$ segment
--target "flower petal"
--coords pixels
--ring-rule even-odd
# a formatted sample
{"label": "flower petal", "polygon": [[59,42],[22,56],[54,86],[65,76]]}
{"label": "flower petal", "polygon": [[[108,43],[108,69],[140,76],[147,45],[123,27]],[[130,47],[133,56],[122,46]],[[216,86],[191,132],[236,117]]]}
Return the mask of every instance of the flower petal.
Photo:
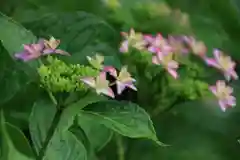
{"label": "flower petal", "polygon": [[129,51],[129,45],[128,40],[126,40],[121,43],[119,51],[122,53],[125,53]]}
{"label": "flower petal", "polygon": [[209,89],[212,93],[216,95],[217,91],[217,90],[216,86],[210,86]]}
{"label": "flower petal", "polygon": [[220,102],[218,102],[220,107],[223,112],[225,112],[227,107],[227,103],[226,105],[225,101],[221,100],[218,101]]}
{"label": "flower petal", "polygon": [[84,77],[86,78],[81,78],[80,80],[91,87],[94,88],[96,85],[95,81],[93,77]]}
{"label": "flower petal", "polygon": [[208,64],[206,65],[212,66],[218,68],[220,68],[220,66],[216,60],[212,58],[204,58],[204,61]]}
{"label": "flower petal", "polygon": [[117,78],[117,72],[115,68],[111,66],[105,66],[103,69],[103,71],[107,72],[112,76],[116,78]]}
{"label": "flower petal", "polygon": [[110,97],[114,98],[115,97],[114,93],[111,88],[107,87],[109,88],[105,88],[96,90],[97,94],[101,94],[101,93]]}
{"label": "flower petal", "polygon": [[214,49],[213,54],[216,60],[219,61],[220,58],[222,54],[220,50],[218,49]]}
{"label": "flower petal", "polygon": [[172,69],[167,69],[167,70],[171,76],[172,75],[176,80],[178,78],[178,74],[176,70]]}
{"label": "flower petal", "polygon": [[117,94],[119,94],[120,95],[126,87],[127,86],[123,83],[119,81],[116,81],[117,89]]}
{"label": "flower petal", "polygon": [[15,58],[20,59],[26,62],[27,61],[31,60],[31,55],[29,53],[25,52],[19,52],[21,53],[17,53],[13,56],[15,56]]}
{"label": "flower petal", "polygon": [[152,63],[158,65],[160,64],[159,60],[157,56],[153,56],[152,59]]}

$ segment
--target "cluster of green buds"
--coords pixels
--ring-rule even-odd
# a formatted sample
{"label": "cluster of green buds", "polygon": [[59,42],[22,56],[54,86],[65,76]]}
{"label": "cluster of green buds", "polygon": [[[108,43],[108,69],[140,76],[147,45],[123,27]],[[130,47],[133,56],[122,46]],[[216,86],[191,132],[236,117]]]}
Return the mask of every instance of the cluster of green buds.
{"label": "cluster of green buds", "polygon": [[[133,48],[145,53],[151,55],[152,59],[152,64],[161,66],[175,79],[179,78],[178,70],[181,65],[180,59],[187,56],[191,53],[196,56],[200,58],[205,64],[209,66],[214,67],[220,71],[224,76],[227,80],[220,80],[216,82],[216,85],[207,88],[217,97],[220,107],[224,111],[228,108],[236,105],[236,98],[232,94],[234,89],[229,86],[227,86],[225,81],[229,81],[231,79],[238,79],[238,76],[235,71],[235,62],[231,61],[231,57],[227,56],[221,51],[218,49],[214,49],[213,54],[214,58],[206,56],[207,48],[203,42],[199,41],[192,37],[184,36],[179,36],[175,37],[171,36],[164,38],[159,32],[156,36],[141,34],[143,33],[136,33],[132,28],[129,33],[123,32],[122,34],[125,39],[121,42],[120,51],[125,54],[130,52],[130,49]],[[199,83],[199,86],[206,88],[205,83]]]}
{"label": "cluster of green buds", "polygon": [[79,80],[81,77],[90,76],[95,76],[99,74],[99,71],[91,67],[78,64],[67,64],[64,62],[58,59],[51,56],[48,56],[46,60],[47,60],[47,64],[43,64],[38,68],[38,72],[39,74],[42,87],[52,92],[67,92],[82,91],[86,91],[87,87]]}

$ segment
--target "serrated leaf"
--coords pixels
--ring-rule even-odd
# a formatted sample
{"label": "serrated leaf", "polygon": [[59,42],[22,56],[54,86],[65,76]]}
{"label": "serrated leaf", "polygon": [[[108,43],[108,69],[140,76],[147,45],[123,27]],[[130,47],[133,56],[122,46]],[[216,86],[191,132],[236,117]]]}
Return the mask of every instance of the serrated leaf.
{"label": "serrated leaf", "polygon": [[16,127],[5,121],[3,111],[1,111],[0,119],[1,123],[0,132],[0,137],[1,141],[0,146],[1,158],[3,158],[5,160],[16,160],[14,159],[21,160],[34,160],[32,151],[30,146],[27,140],[22,132]]}
{"label": "serrated leaf", "polygon": [[99,123],[104,125],[108,128],[113,130],[124,136],[130,137],[133,138],[147,138],[152,140],[158,142],[158,140],[156,136],[155,130],[149,115],[140,107],[136,104],[128,102],[122,101],[123,102],[113,101],[100,101],[102,102],[98,102],[91,104],[84,108],[84,111],[81,112],[80,117],[83,115],[90,117],[91,117],[91,119]]}

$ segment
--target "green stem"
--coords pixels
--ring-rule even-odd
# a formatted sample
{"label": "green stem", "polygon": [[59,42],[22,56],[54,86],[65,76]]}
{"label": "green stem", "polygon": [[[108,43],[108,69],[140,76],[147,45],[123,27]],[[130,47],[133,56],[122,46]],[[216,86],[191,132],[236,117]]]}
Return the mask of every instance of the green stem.
{"label": "green stem", "polygon": [[123,140],[121,136],[122,135],[116,135],[116,142],[117,148],[118,160],[125,160],[125,154]]}

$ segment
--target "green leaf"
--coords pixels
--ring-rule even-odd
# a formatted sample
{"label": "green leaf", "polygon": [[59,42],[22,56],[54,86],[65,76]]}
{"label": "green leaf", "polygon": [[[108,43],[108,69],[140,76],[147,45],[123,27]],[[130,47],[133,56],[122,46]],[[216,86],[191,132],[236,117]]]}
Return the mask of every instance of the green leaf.
{"label": "green leaf", "polygon": [[[38,154],[38,156],[42,156],[46,160],[77,160],[75,159],[83,160],[87,160],[87,155],[86,150],[82,142],[78,140],[75,136],[63,127],[58,124],[61,118],[61,112],[57,111],[56,107],[52,103],[48,101],[41,100],[36,102],[33,108],[30,118],[30,122],[29,126],[32,139],[34,145]],[[43,148],[45,149],[43,153],[41,152]]]}
{"label": "green leaf", "polygon": [[1,157],[5,160],[16,160],[14,159],[21,160],[34,160],[32,150],[27,140],[22,132],[16,127],[5,121],[3,111],[1,111],[0,119],[1,123],[0,132],[0,152],[2,153]]}
{"label": "green leaf", "polygon": [[47,133],[50,128],[52,122],[57,111],[55,106],[50,101],[44,100],[39,100],[34,103],[31,114],[29,118],[29,128],[32,140],[35,148],[37,152],[41,152],[40,151],[47,137]]}
{"label": "green leaf", "polygon": [[6,102],[12,98],[17,92],[25,88],[26,86],[29,82],[29,78],[27,74],[22,70],[20,66],[13,62],[13,61],[1,44],[0,45],[0,84],[1,88],[0,99],[0,104],[2,104]]}
{"label": "green leaf", "polygon": [[113,101],[102,101],[95,103],[91,104],[84,108],[84,111],[81,112],[80,117],[83,115],[92,119],[92,120],[104,125],[108,128],[109,128],[122,135],[125,136],[133,138],[147,138],[157,142],[159,142],[157,138],[155,130],[149,115],[145,112],[145,110],[141,108],[136,104],[128,102],[122,101],[123,102]]}
{"label": "green leaf", "polygon": [[87,136],[90,141],[91,146],[95,149],[93,150],[99,151],[110,141],[113,135],[113,132],[107,128],[102,124],[98,122],[93,119],[91,118],[93,117],[88,117],[88,115],[79,113],[78,123],[85,132]]}
{"label": "green leaf", "polygon": [[[74,135],[68,131],[69,127],[73,124],[74,119],[81,109],[82,108],[89,104],[104,99],[99,96],[94,96],[90,94],[84,97],[80,100],[74,103],[61,112],[55,108],[56,106],[48,100],[43,99],[36,101],[33,107],[32,112],[30,116],[29,122],[29,128],[33,143],[38,154],[45,145],[46,145],[46,150],[43,156],[48,160],[65,160],[69,158],[78,158],[83,158],[79,160],[86,159],[86,150],[84,146],[80,140]],[[68,149],[64,148],[58,148],[62,146],[69,147]],[[71,150],[71,157],[65,157],[70,155],[69,154]],[[46,144],[46,140],[48,138],[49,142]]]}
{"label": "green leaf", "polygon": [[73,103],[66,108],[63,113],[61,117],[61,119],[59,123],[59,126],[63,127],[64,130],[66,130],[72,125],[75,118],[80,112],[83,108],[90,104],[100,101],[106,100],[106,98],[102,96],[100,96],[94,93],[90,92],[85,96],[80,99],[74,103]]}
{"label": "green leaf", "polygon": [[0,39],[4,47],[5,47],[12,57],[13,57],[16,52],[18,52],[22,51],[23,47],[23,44],[33,43],[36,42],[36,38],[31,32],[27,30],[22,26],[16,22],[12,19],[2,14],[0,14]]}
{"label": "green leaf", "polygon": [[56,132],[50,142],[50,144],[47,149],[44,158],[44,160],[87,160],[87,152],[84,146],[81,141],[79,141],[77,137],[73,134],[68,131],[62,131],[64,132],[59,131],[61,132]]}

